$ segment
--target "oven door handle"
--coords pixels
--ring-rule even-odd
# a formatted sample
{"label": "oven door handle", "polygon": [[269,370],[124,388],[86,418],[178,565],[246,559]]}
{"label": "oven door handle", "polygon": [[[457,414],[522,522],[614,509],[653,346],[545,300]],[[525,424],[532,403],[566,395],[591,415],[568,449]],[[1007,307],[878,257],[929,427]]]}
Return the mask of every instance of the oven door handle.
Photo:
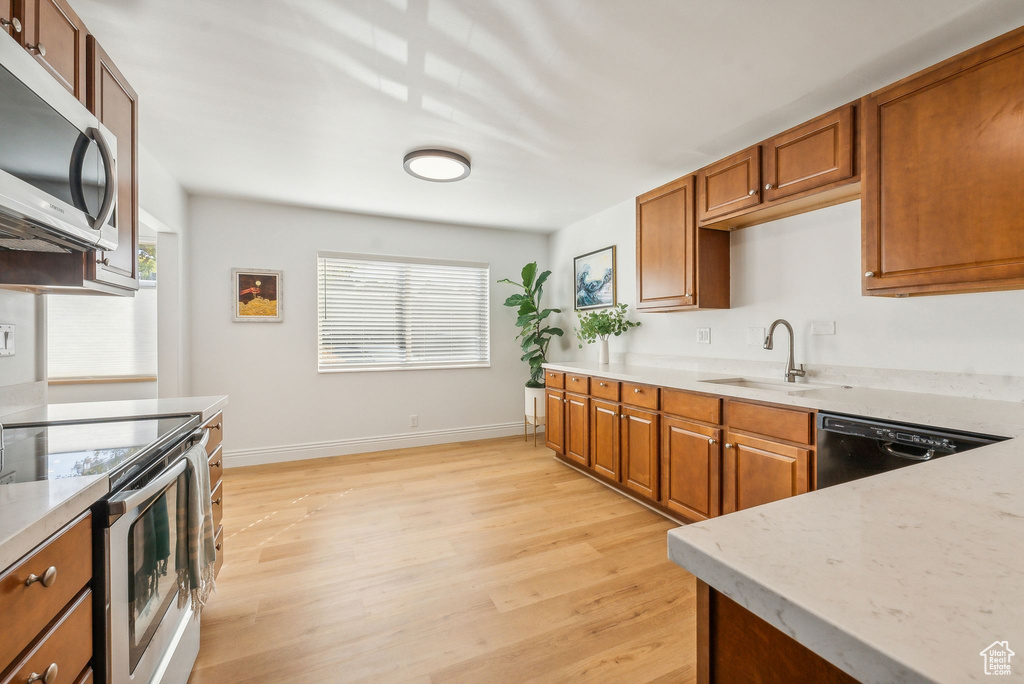
{"label": "oven door handle", "polygon": [[893,448],[893,442],[887,442],[882,444],[881,443],[881,448],[890,455],[900,458],[916,461],[927,461],[932,459],[935,454],[935,449],[929,449],[923,454],[914,454],[899,450]]}
{"label": "oven door handle", "polygon": [[188,465],[188,459],[183,457],[158,477],[141,489],[122,493],[111,498],[108,502],[108,512],[110,516],[120,516],[135,508],[167,487],[185,471]]}

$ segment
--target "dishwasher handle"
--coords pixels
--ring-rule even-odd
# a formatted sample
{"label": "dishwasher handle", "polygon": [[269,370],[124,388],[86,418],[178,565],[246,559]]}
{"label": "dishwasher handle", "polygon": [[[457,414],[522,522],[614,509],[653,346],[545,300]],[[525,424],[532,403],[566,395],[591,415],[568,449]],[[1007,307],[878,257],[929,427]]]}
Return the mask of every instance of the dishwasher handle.
{"label": "dishwasher handle", "polygon": [[881,449],[893,456],[907,460],[918,461],[927,461],[932,459],[935,455],[935,449],[929,449],[923,454],[915,454],[895,449],[892,442],[885,442],[880,445]]}

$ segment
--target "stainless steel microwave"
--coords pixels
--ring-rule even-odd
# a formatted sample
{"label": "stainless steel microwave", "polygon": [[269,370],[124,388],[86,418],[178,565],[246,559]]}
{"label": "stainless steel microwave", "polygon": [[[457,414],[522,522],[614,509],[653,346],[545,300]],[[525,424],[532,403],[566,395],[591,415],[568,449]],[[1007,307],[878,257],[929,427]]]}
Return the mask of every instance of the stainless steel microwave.
{"label": "stainless steel microwave", "polygon": [[116,140],[94,115],[37,63],[33,57],[5,32],[0,32],[0,249],[58,252],[114,249],[117,245],[116,208],[117,199]]}

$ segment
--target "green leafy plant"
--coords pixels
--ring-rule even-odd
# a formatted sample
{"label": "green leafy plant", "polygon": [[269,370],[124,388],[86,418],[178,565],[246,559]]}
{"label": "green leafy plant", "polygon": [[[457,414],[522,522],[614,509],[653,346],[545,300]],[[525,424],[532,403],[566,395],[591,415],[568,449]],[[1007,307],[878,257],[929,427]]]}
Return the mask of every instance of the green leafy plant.
{"label": "green leafy plant", "polygon": [[544,321],[553,313],[560,313],[560,309],[541,309],[541,302],[544,283],[550,275],[551,271],[545,271],[537,275],[537,262],[532,262],[523,267],[521,274],[522,282],[516,282],[506,278],[497,282],[506,283],[522,289],[523,293],[510,295],[503,305],[519,310],[516,325],[521,329],[517,337],[524,352],[520,360],[528,362],[530,369],[530,378],[526,383],[526,387],[537,388],[544,387],[542,364],[546,362],[546,354],[551,338],[565,334],[560,328],[547,326]]}
{"label": "green leafy plant", "polygon": [[600,310],[585,312],[577,311],[580,326],[575,329],[576,336],[580,342],[579,347],[582,348],[584,343],[591,344],[599,339],[604,340],[611,336],[619,336],[631,328],[638,327],[642,324],[628,320],[625,315],[628,307],[624,304],[619,304],[618,306]]}

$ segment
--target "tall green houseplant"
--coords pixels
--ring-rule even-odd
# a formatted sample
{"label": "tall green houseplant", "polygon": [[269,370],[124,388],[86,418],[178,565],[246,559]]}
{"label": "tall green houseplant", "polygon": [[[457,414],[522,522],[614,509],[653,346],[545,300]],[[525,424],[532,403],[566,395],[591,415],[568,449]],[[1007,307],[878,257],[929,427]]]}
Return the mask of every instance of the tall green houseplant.
{"label": "tall green houseplant", "polygon": [[503,305],[519,310],[516,325],[521,329],[517,337],[524,352],[520,360],[528,362],[530,369],[530,377],[526,384],[527,388],[543,388],[544,384],[542,364],[546,362],[546,353],[552,338],[564,334],[560,328],[549,326],[544,321],[553,313],[560,313],[560,309],[541,309],[541,303],[544,283],[550,275],[551,271],[545,271],[537,275],[538,263],[532,262],[523,267],[521,274],[522,282],[516,282],[506,278],[497,282],[512,285],[522,290],[522,294],[513,294],[506,299]]}

